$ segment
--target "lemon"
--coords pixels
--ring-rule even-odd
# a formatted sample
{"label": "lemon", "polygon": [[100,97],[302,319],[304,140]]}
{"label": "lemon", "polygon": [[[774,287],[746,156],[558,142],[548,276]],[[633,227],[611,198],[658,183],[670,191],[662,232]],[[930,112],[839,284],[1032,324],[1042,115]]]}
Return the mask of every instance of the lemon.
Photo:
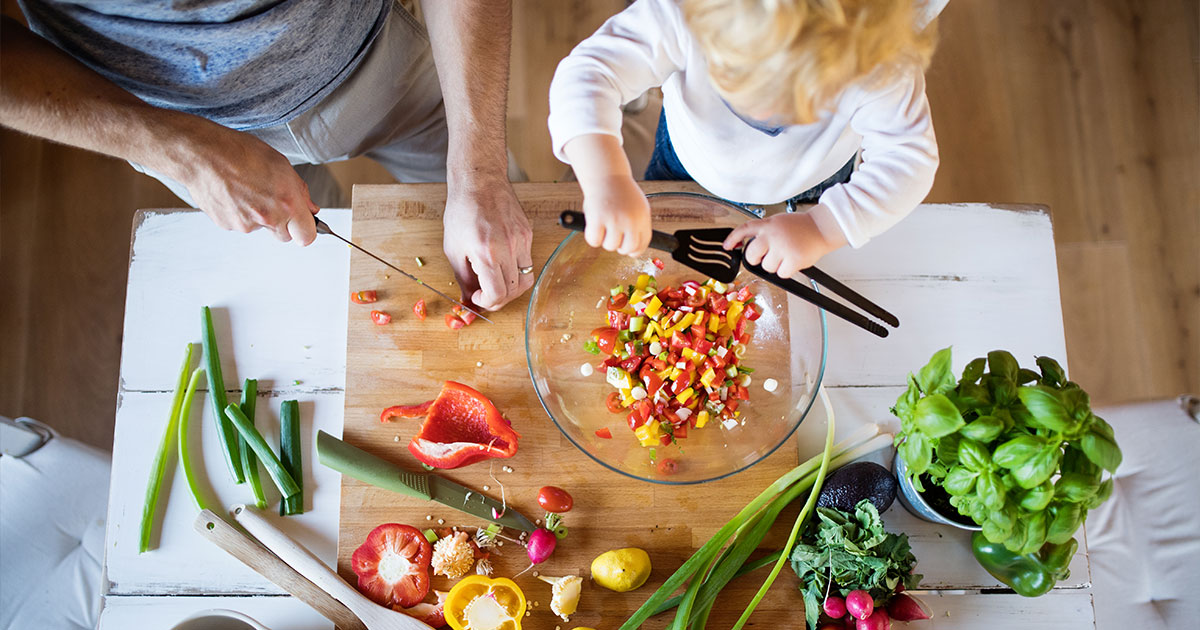
{"label": "lemon", "polygon": [[594,559],[591,565],[591,574],[594,581],[601,586],[616,592],[626,592],[636,589],[645,583],[651,573],[651,563],[648,554],[640,548],[625,548],[605,552]]}

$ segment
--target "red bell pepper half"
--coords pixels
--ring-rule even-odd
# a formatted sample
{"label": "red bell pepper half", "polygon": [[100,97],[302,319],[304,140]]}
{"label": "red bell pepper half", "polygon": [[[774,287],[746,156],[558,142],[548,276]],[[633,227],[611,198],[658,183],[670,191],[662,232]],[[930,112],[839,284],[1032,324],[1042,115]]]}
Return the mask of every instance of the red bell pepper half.
{"label": "red bell pepper half", "polygon": [[447,380],[436,399],[417,405],[388,407],[381,415],[381,422],[424,415],[426,419],[417,435],[410,442],[408,448],[417,459],[428,466],[445,469],[462,467],[487,458],[509,458],[517,453],[519,435],[503,417],[490,400],[471,387]]}
{"label": "red bell pepper half", "polygon": [[425,598],[430,586],[429,568],[432,552],[431,545],[420,531],[408,525],[391,523],[378,526],[371,531],[361,546],[352,554],[351,565],[358,578],[358,590],[375,602],[386,607],[396,606],[406,608],[415,606]]}

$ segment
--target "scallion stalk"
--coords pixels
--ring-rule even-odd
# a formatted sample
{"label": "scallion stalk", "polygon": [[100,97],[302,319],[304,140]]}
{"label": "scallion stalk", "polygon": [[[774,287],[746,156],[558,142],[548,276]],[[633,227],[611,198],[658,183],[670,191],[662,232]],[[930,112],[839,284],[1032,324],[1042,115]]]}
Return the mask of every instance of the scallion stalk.
{"label": "scallion stalk", "polygon": [[225,409],[225,415],[231,422],[236,430],[247,443],[263,464],[284,499],[299,493],[299,487],[258,431],[249,421],[236,405],[227,405]]}
{"label": "scallion stalk", "polygon": [[210,308],[205,305],[202,309],[202,341],[207,370],[209,391],[218,435],[221,442],[226,463],[236,484],[244,483],[245,478],[241,464],[238,434],[231,428],[224,412],[228,404],[214,328]]}
{"label": "scallion stalk", "polygon": [[303,497],[303,474],[299,406],[297,400],[286,400],[281,403],[280,414],[280,458],[283,466],[296,482],[300,490],[295,495],[283,499],[280,504],[280,516],[300,514],[304,512]]}
{"label": "scallion stalk", "polygon": [[[242,440],[239,447],[243,471],[255,498],[256,508],[265,509],[267,504],[259,473],[257,458],[252,450]],[[245,379],[240,404],[240,408],[251,424],[254,425],[256,412],[257,384],[257,379]]]}
{"label": "scallion stalk", "polygon": [[205,370],[201,368],[196,368],[191,375],[181,407],[178,424],[178,447],[181,466],[192,497],[198,509],[202,510],[219,511],[207,499],[198,486],[196,477],[191,466],[188,425],[193,399],[200,379],[204,376]]}
{"label": "scallion stalk", "polygon": [[171,451],[170,447],[174,441],[174,434],[177,429],[181,406],[187,386],[194,346],[190,343],[186,347],[185,355],[178,378],[167,423],[152,465],[148,482],[140,527],[139,546],[139,553],[143,553],[150,549],[150,540],[157,509],[159,495],[166,467]]}

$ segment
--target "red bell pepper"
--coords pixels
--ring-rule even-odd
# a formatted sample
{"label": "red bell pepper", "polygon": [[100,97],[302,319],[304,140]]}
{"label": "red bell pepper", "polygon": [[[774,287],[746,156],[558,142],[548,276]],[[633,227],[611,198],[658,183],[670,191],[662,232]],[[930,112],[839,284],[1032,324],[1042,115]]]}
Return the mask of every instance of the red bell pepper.
{"label": "red bell pepper", "polygon": [[423,411],[426,418],[420,430],[407,447],[417,459],[426,465],[438,468],[457,468],[488,458],[509,458],[517,453],[519,435],[489,400],[475,389],[453,381],[446,381],[437,398],[419,405],[390,407],[381,414],[381,421],[387,422],[395,419],[419,416]]}

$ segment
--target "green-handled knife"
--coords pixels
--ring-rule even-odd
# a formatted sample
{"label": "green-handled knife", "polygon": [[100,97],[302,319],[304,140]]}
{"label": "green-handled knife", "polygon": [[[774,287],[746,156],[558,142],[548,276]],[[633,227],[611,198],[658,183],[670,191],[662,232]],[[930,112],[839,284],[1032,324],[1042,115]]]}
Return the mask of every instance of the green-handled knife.
{"label": "green-handled knife", "polygon": [[[536,526],[526,517],[492,498],[472,489],[434,474],[411,472],[349,444],[323,431],[317,431],[317,452],[320,463],[341,473],[375,486],[412,497],[435,501],[469,514],[508,527],[529,532],[535,531]],[[492,514],[501,514],[498,518]]]}

